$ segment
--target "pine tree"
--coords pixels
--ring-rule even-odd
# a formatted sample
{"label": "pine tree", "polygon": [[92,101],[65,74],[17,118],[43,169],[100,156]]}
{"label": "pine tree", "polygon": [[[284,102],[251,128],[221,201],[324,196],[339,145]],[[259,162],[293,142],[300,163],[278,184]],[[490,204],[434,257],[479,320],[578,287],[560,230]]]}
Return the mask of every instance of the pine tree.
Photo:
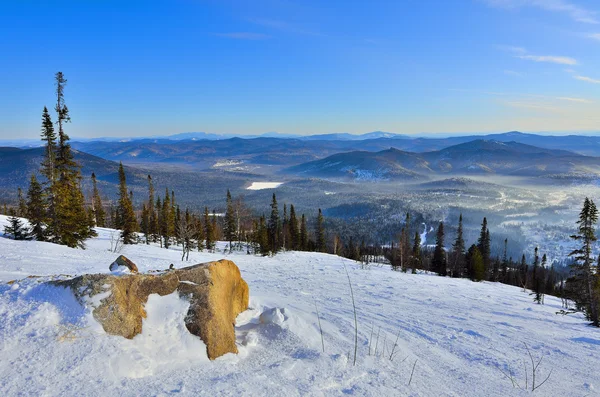
{"label": "pine tree", "polygon": [[487,218],[484,216],[483,220],[480,234],[477,245],[479,249],[481,255],[483,259],[484,266],[486,273],[490,268],[491,256],[490,243],[490,237],[489,230],[487,226]]}
{"label": "pine tree", "polygon": [[477,246],[474,243],[469,249],[467,254],[467,258],[468,266],[470,270],[470,276],[471,280],[476,281],[481,281],[485,279],[485,266],[483,261],[483,257]]}
{"label": "pine tree", "polygon": [[56,94],[57,102],[55,108],[57,114],[58,138],[58,145],[56,152],[54,176],[49,175],[56,180],[49,186],[50,206],[50,213],[47,230],[51,241],[71,247],[85,248],[84,240],[96,235],[84,206],[85,199],[80,186],[81,176],[79,164],[74,160],[68,137],[64,130],[64,124],[71,122],[69,111],[64,101],[64,89],[67,81],[60,71],[56,75]]}
{"label": "pine tree", "polygon": [[594,261],[592,257],[592,246],[597,239],[595,232],[595,226],[598,221],[598,211],[594,202],[586,197],[578,221],[578,234],[570,236],[571,238],[581,243],[581,247],[571,252],[569,256],[574,256],[576,261],[572,268],[574,272],[574,282],[582,286],[581,290],[578,295],[582,297],[577,304],[585,309],[587,318],[591,321],[594,326],[600,326],[600,321],[598,311],[598,294],[594,271]]}
{"label": "pine tree", "polygon": [[43,195],[43,190],[41,185],[37,180],[34,173],[32,174],[27,195],[26,214],[30,225],[29,236],[33,237],[38,241],[45,241],[46,238],[45,233],[45,223],[46,219],[45,206]]}
{"label": "pine tree", "polygon": [[465,273],[465,244],[463,234],[463,218],[461,213],[459,217],[459,222],[458,226],[456,239],[453,245],[452,250],[452,277],[464,277]]}
{"label": "pine tree", "polygon": [[502,263],[501,272],[501,278],[503,283],[507,283],[508,281],[507,275],[508,271],[508,264],[507,253],[508,239],[506,238],[504,242],[504,246]]}
{"label": "pine tree", "polygon": [[315,232],[316,238],[316,248],[318,252],[326,252],[326,246],[325,233],[323,223],[324,219],[320,207],[318,210],[318,215],[317,219]]}
{"label": "pine tree", "polygon": [[11,211],[11,215],[8,219],[9,224],[4,227],[4,235],[10,235],[15,240],[23,240],[27,239],[28,234],[26,229],[23,224],[23,223],[19,217],[17,217],[15,212]]}
{"label": "pine tree", "polygon": [[46,179],[48,185],[53,185],[56,180],[56,168],[55,164],[56,160],[57,142],[57,138],[52,120],[47,108],[48,107],[44,107],[42,117],[41,137],[45,144],[45,152],[44,159],[41,165],[41,173]]}
{"label": "pine tree", "polygon": [[236,233],[237,229],[236,225],[235,212],[232,197],[230,192],[228,188],[226,198],[226,210],[224,220],[224,231],[223,229],[225,240],[229,241],[229,250],[231,251],[233,247],[232,243],[236,238]]}
{"label": "pine tree", "polygon": [[209,214],[208,207],[205,207],[204,216],[205,233],[206,243],[205,245],[207,250],[212,251],[214,251],[215,243],[213,239],[214,235],[213,227],[211,222],[209,218]]}
{"label": "pine tree", "polygon": [[290,246],[292,250],[298,250],[300,245],[300,234],[298,226],[298,219],[297,219],[294,205],[292,204],[290,207],[290,218],[289,222]]}
{"label": "pine tree", "polygon": [[271,251],[274,253],[278,252],[280,247],[280,221],[277,202],[275,193],[273,193],[271,207],[271,213],[268,224],[269,242]]}
{"label": "pine tree", "polygon": [[[148,205],[147,205],[149,216],[149,223],[148,227],[151,241],[156,242],[158,238],[159,232],[159,223],[157,213],[155,209],[155,201],[154,198],[155,192],[153,184],[152,178],[149,174],[148,177],[149,192],[148,201]],[[161,209],[158,205],[156,208]]]}
{"label": "pine tree", "polygon": [[405,225],[402,230],[400,242],[401,264],[402,271],[406,272],[407,268],[411,261],[411,256],[410,233],[410,214],[411,213],[407,212],[405,218]]}
{"label": "pine tree", "polygon": [[300,250],[305,251],[308,249],[308,236],[306,220],[304,213],[301,217],[300,236]]}
{"label": "pine tree", "polygon": [[437,273],[442,276],[446,276],[447,271],[446,268],[446,253],[444,247],[444,226],[443,222],[440,222],[436,235],[436,245],[432,262],[433,270]]}
{"label": "pine tree", "polygon": [[414,243],[412,249],[412,263],[411,265],[412,269],[412,273],[416,273],[416,269],[421,266],[421,238],[418,232],[418,231],[415,232]]}
{"label": "pine tree", "polygon": [[547,261],[547,257],[546,254],[543,255],[541,264],[538,268],[535,263],[539,262],[539,257],[537,253],[537,246],[536,249],[536,261],[534,264],[534,287],[533,289],[535,297],[534,296],[534,301],[539,304],[543,304],[545,291],[545,277]]}
{"label": "pine tree", "polygon": [[100,227],[106,227],[106,216],[104,208],[97,184],[97,180],[94,172],[91,177],[93,186],[92,201],[92,208],[94,219],[95,226]]}
{"label": "pine tree", "polygon": [[162,203],[161,218],[162,221],[161,226],[161,234],[163,238],[163,243],[164,248],[168,249],[170,245],[170,241],[174,234],[174,215],[172,209],[171,200],[168,188],[165,191],[165,197]]}
{"label": "pine tree", "polygon": [[126,181],[126,177],[123,165],[120,163],[118,172],[119,176],[119,194],[117,212],[117,223],[116,228],[121,230],[121,237],[124,244],[137,244],[137,237],[136,233],[137,229],[137,222],[132,203],[131,197],[128,192]]}

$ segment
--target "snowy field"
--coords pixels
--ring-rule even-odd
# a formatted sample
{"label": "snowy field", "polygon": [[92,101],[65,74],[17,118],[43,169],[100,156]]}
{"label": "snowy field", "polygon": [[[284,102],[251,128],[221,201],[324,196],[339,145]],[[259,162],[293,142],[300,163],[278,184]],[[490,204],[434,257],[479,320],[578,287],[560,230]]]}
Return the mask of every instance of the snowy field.
{"label": "snowy field", "polygon": [[251,185],[246,188],[248,190],[256,190],[273,189],[277,188],[283,184],[283,182],[252,182]]}
{"label": "snowy field", "polygon": [[[357,263],[326,254],[291,252],[267,258],[243,254],[191,253],[189,262],[181,262],[178,250],[141,245],[126,247],[120,252],[134,261],[142,271],[167,268],[172,262],[176,268],[226,257],[236,262],[250,287],[250,309],[238,316],[236,330],[240,354],[228,354],[211,363],[207,358],[202,341],[186,332],[183,320],[188,305],[175,295],[150,297],[143,332],[132,340],[106,335],[86,311],[79,307],[70,293],[64,289],[40,286],[40,279],[30,278],[10,285],[5,282],[33,275],[43,276],[108,271],[108,267],[118,254],[109,252],[111,229],[99,229],[99,237],[89,241],[86,251],[37,242],[19,242],[0,237],[0,396],[101,396],[226,395],[239,396],[353,395],[364,396],[600,396],[600,330],[587,327],[581,315],[555,315],[561,307],[559,299],[547,297],[545,306],[532,304],[532,298],[520,289],[499,284],[393,272],[386,268],[362,269]],[[552,371],[549,381],[534,393],[517,390],[503,374],[511,371],[524,387],[523,359],[531,366],[524,343],[536,359],[543,357],[538,374],[537,384]],[[352,364],[354,353],[354,317],[344,262],[352,280],[358,315],[358,350],[356,366]],[[321,316],[325,348],[323,354],[315,307],[315,299]],[[261,324],[259,318],[262,312],[270,313],[270,321]],[[393,361],[388,357],[399,334]],[[0,216],[0,231],[7,218]]]}

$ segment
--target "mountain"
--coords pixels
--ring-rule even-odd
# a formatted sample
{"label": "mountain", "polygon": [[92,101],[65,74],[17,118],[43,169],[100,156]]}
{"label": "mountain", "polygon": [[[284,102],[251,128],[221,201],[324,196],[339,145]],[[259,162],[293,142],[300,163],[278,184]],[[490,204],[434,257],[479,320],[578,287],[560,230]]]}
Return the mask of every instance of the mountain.
{"label": "mountain", "polygon": [[356,151],[337,154],[323,159],[289,167],[284,171],[291,174],[324,178],[348,178],[360,180],[370,179],[374,180],[389,179],[414,180],[447,174],[464,175],[489,174],[537,177],[563,175],[600,175],[600,158],[585,156],[563,150],[552,150],[514,142],[506,142],[478,139],[439,150],[422,153],[407,152],[392,148],[377,152]]}
{"label": "mountain", "polygon": [[312,176],[328,178],[349,178],[361,180],[403,179],[408,180],[424,178],[423,174],[431,172],[427,164],[418,154],[405,152],[390,147],[390,149],[378,152],[356,151],[338,154],[319,160],[310,162],[287,168],[284,172],[305,176]]}

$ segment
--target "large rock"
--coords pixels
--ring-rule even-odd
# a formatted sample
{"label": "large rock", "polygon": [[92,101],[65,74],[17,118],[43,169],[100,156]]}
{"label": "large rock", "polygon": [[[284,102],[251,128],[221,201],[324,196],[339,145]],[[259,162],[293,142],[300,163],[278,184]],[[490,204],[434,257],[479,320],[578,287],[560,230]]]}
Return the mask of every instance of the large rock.
{"label": "large rock", "polygon": [[129,339],[142,332],[142,319],[146,317],[144,306],[150,294],[166,295],[177,291],[181,298],[189,300],[190,306],[185,319],[185,324],[189,332],[200,337],[206,345],[208,357],[214,359],[227,353],[237,353],[234,328],[235,320],[238,314],[247,309],[249,298],[248,284],[242,279],[239,269],[233,262],[226,260],[219,261],[200,264],[159,274],[135,274],[118,276],[105,274],[85,275],[69,280],[51,282],[55,285],[70,288],[82,304],[97,303],[92,313],[107,333],[122,336]]}
{"label": "large rock", "polygon": [[121,255],[109,266],[109,270],[112,272],[117,272],[121,269],[124,269],[132,273],[138,273],[138,269],[136,265],[130,260],[123,255]]}

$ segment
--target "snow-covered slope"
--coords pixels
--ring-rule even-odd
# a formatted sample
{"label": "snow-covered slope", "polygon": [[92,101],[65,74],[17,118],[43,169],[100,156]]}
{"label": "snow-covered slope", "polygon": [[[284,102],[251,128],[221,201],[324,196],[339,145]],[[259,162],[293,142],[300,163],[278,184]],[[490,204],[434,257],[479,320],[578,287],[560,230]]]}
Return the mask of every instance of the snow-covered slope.
{"label": "snow-covered slope", "polygon": [[[187,332],[182,322],[188,304],[174,295],[149,298],[143,333],[132,340],[106,335],[66,290],[40,286],[39,279],[31,278],[9,285],[4,282],[32,275],[78,274],[89,272],[108,272],[108,266],[118,254],[109,252],[111,229],[99,229],[99,237],[90,241],[85,251],[36,242],[19,242],[0,238],[0,395],[92,395],[229,395],[278,396],[311,395],[507,396],[532,394],[514,388],[501,371],[512,372],[524,384],[523,360],[531,367],[524,343],[536,358],[544,357],[539,370],[537,384],[552,370],[550,380],[533,394],[540,396],[591,396],[600,393],[600,330],[588,327],[580,315],[561,316],[554,313],[561,308],[559,299],[547,297],[545,306],[534,305],[530,296],[517,288],[491,283],[478,283],[423,274],[404,274],[377,267],[362,269],[358,264],[330,255],[292,252],[266,258],[239,253],[226,256],[237,263],[251,290],[250,309],[238,317],[236,329],[240,353],[209,362],[201,341]],[[189,263],[180,261],[180,252],[152,246],[127,246],[120,252],[134,261],[142,271],[167,268],[171,262],[177,267],[223,258],[224,253],[192,253]],[[354,318],[344,263],[352,280],[358,315],[358,352],[356,366],[352,364],[354,352]],[[316,299],[324,333],[325,353],[323,353],[315,308]],[[398,343],[393,360],[388,359],[398,334]],[[0,216],[0,231],[7,218]]]}

